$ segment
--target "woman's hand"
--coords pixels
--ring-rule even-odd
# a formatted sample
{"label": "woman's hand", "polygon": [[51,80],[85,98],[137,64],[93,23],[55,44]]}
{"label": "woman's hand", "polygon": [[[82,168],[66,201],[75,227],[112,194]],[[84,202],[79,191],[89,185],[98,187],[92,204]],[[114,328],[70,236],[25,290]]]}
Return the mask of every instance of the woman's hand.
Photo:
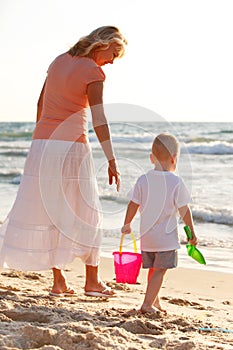
{"label": "woman's hand", "polygon": [[115,183],[117,187],[117,191],[119,192],[120,188],[120,175],[115,159],[113,159],[108,162],[108,168],[109,184],[111,185],[113,184],[113,180],[115,177]]}

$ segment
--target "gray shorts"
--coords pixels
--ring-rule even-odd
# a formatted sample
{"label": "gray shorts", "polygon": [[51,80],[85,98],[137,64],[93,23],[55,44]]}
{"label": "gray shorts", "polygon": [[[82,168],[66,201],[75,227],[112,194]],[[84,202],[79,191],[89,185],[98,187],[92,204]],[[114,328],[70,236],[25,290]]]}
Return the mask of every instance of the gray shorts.
{"label": "gray shorts", "polygon": [[173,268],[177,267],[178,257],[177,250],[170,250],[172,251],[154,252],[149,252],[143,251],[141,252],[142,256],[142,267],[145,268],[153,268],[153,267],[165,269]]}

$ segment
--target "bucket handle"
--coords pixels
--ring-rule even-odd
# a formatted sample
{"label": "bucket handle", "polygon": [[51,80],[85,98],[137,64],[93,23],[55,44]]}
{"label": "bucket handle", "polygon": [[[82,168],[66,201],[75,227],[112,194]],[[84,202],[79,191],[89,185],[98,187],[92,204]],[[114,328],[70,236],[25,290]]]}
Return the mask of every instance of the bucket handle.
{"label": "bucket handle", "polygon": [[[134,251],[136,254],[138,250],[137,249],[137,245],[135,237],[132,231],[131,234],[130,232],[133,241]],[[123,232],[121,236],[119,251],[121,255],[122,252],[123,242],[125,234]]]}

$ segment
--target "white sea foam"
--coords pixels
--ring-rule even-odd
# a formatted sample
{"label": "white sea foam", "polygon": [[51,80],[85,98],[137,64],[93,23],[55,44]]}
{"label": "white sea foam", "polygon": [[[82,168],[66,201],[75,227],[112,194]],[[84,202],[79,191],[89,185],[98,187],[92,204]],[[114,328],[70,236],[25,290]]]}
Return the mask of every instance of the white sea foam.
{"label": "white sea foam", "polygon": [[193,215],[194,219],[205,222],[209,222],[218,224],[233,225],[233,209],[223,208],[214,208],[208,207],[202,208],[198,207],[198,208],[194,206],[192,210]]}
{"label": "white sea foam", "polygon": [[232,155],[233,153],[233,143],[222,141],[211,141],[213,142],[203,143],[191,143],[186,145],[187,151],[192,154],[204,154],[223,155]]}

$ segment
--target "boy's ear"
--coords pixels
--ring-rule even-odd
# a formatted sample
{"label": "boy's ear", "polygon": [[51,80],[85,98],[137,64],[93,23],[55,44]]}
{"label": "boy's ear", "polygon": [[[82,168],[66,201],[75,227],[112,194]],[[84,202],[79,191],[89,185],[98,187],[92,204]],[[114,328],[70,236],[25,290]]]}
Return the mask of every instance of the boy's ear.
{"label": "boy's ear", "polygon": [[155,162],[155,158],[153,154],[151,152],[150,155],[150,160],[153,165]]}
{"label": "boy's ear", "polygon": [[172,155],[171,159],[171,163],[174,164],[176,163],[177,159],[177,154],[173,154],[175,155]]}

